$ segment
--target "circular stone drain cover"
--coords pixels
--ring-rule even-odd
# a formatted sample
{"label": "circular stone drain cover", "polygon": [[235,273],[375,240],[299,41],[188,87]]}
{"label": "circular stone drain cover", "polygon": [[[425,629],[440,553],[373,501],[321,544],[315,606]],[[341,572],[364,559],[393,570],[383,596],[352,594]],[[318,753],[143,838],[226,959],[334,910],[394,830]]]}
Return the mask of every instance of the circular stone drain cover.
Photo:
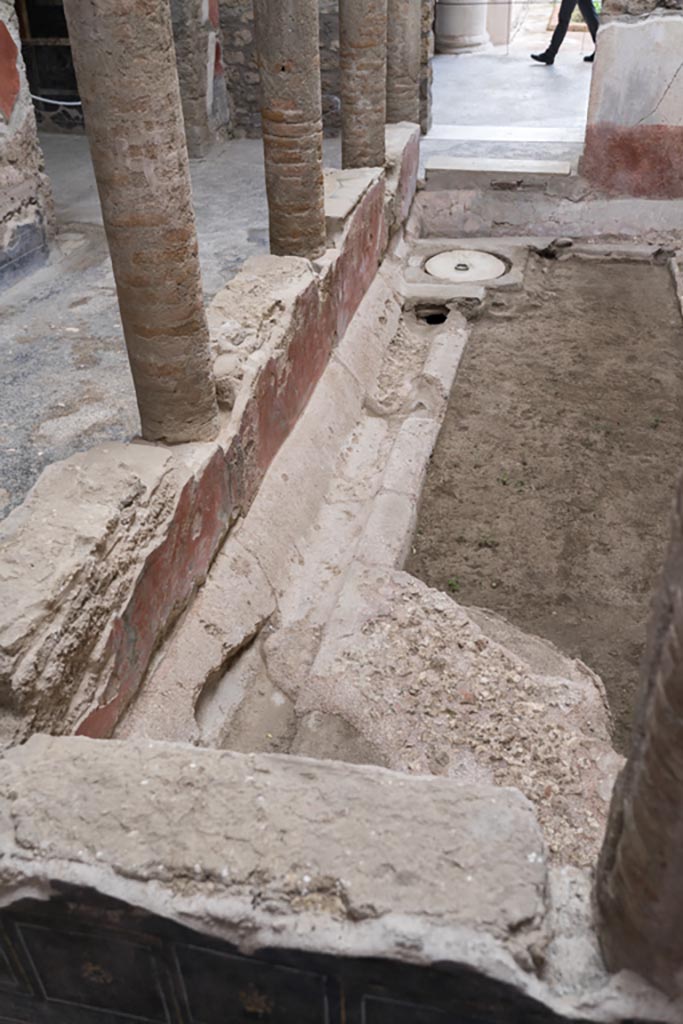
{"label": "circular stone drain cover", "polygon": [[457,283],[485,282],[499,278],[505,274],[508,268],[503,260],[491,253],[475,250],[451,250],[435,255],[426,262],[425,269],[427,273],[442,280]]}

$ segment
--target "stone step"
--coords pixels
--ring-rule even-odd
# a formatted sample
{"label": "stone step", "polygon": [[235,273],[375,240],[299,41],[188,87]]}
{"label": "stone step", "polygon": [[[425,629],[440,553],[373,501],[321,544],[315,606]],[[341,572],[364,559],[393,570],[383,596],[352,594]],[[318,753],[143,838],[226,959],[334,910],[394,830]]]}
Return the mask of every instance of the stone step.
{"label": "stone step", "polygon": [[572,177],[572,164],[568,161],[560,160],[504,159],[438,156],[432,156],[426,161],[425,168],[426,187],[428,191],[442,191],[467,189],[518,190],[543,190],[551,184]]}

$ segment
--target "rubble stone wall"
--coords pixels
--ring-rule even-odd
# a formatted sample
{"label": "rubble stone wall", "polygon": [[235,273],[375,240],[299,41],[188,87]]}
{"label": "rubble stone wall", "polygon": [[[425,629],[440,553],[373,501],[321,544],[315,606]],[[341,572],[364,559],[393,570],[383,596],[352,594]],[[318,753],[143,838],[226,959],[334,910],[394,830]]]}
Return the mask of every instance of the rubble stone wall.
{"label": "rubble stone wall", "polygon": [[14,280],[30,266],[45,258],[52,227],[52,204],[50,187],[45,173],[43,157],[38,143],[35,119],[21,53],[18,26],[12,0],[0,0],[0,287]]}
{"label": "rubble stone wall", "polygon": [[235,367],[218,442],[174,447],[147,444],[104,445],[47,468],[25,501],[0,525],[0,746],[15,744],[37,730],[107,737],[138,693],[155,652],[204,579],[231,525],[250,507],[270,463],[296,423],[372,281],[383,258],[392,228],[397,230],[414,194],[419,140],[416,127],[397,126],[404,140],[388,171],[338,172],[352,195],[346,216],[328,216],[329,247],[315,272],[308,260],[270,256],[251,259],[228,287],[230,319],[209,317],[217,350],[234,338],[244,359]]}

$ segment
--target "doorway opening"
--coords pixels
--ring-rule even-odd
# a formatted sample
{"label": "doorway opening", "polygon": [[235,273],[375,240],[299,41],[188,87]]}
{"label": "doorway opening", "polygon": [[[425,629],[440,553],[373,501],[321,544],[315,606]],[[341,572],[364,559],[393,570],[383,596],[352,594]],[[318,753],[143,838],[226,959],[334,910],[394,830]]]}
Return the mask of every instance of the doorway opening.
{"label": "doorway opening", "polygon": [[39,129],[56,132],[83,132],[84,124],[72,58],[67,26],[62,0],[14,0],[19,22],[23,56]]}
{"label": "doorway opening", "polygon": [[[531,55],[547,51],[559,14],[559,0],[437,0],[436,55],[434,59],[433,124],[423,146],[425,157],[450,157],[478,159],[548,160],[567,162],[575,171],[582,153],[586,128],[592,64],[584,59],[594,52],[593,40],[583,19],[576,13],[552,67],[531,60]],[[449,17],[456,33],[464,30],[463,34],[445,34]]]}

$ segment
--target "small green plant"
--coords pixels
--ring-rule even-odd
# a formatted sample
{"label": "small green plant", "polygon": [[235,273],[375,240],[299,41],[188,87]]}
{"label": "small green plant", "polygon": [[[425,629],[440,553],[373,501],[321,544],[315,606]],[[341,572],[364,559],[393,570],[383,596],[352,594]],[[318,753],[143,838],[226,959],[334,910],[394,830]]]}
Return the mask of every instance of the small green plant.
{"label": "small green plant", "polygon": [[509,482],[509,476],[505,470],[498,479],[498,482],[504,486],[507,486]]}
{"label": "small green plant", "polygon": [[655,417],[651,422],[650,427],[654,430],[658,429],[662,421],[660,417]]}
{"label": "small green plant", "polygon": [[456,577],[452,577],[454,578],[449,579],[447,583],[448,588],[451,593],[458,593],[460,590],[460,580]]}
{"label": "small green plant", "polygon": [[484,536],[479,539],[476,546],[480,549],[485,549],[496,550],[499,546],[499,542],[490,537]]}

